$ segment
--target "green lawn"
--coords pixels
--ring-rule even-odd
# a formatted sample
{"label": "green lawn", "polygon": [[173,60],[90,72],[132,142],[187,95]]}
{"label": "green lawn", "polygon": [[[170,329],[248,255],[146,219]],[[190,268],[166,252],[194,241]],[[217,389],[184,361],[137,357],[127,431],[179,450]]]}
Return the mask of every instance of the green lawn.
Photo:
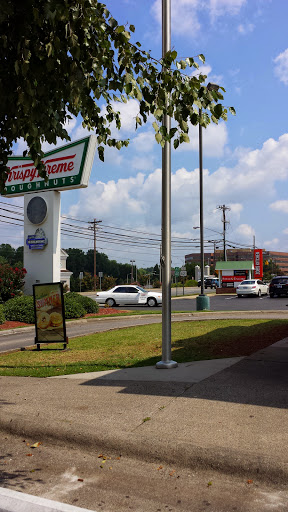
{"label": "green lawn", "polygon": [[[70,339],[68,352],[60,349],[64,346],[59,344],[41,345],[41,351],[29,350],[16,352],[0,356],[0,375],[28,376],[39,377],[115,369],[128,367],[153,365],[161,359],[161,349],[162,341],[161,324],[157,324],[116,330]],[[243,356],[248,355],[277,341],[287,336],[288,324],[287,320],[223,320],[176,322],[172,324],[172,359],[180,363],[207,359]]]}

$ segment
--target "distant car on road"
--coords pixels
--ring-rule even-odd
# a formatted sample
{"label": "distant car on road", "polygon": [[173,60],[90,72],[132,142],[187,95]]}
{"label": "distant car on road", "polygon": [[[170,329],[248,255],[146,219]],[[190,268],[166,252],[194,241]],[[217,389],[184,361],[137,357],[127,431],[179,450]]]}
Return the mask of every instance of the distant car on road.
{"label": "distant car on road", "polygon": [[285,295],[286,297],[288,294],[288,276],[276,276],[272,278],[269,289],[269,293],[271,298],[275,296]]}
{"label": "distant car on road", "polygon": [[[209,286],[211,289],[219,287],[219,280],[216,278],[210,278],[206,277],[205,279],[204,277],[204,287],[207,289]],[[201,286],[201,280],[198,280],[198,286]]]}
{"label": "distant car on road", "polygon": [[238,298],[240,298],[246,295],[252,295],[256,296],[261,297],[261,295],[267,295],[269,291],[269,286],[262,281],[258,279],[252,279],[250,280],[245,280],[240,283],[236,289],[236,291]]}
{"label": "distant car on road", "polygon": [[146,305],[150,307],[157,306],[162,304],[162,293],[154,291],[148,291],[141,287],[137,285],[121,285],[113,287],[112,289],[106,291],[98,292],[95,297],[95,301],[100,304],[107,304],[110,308],[118,305],[134,305],[141,304]]}

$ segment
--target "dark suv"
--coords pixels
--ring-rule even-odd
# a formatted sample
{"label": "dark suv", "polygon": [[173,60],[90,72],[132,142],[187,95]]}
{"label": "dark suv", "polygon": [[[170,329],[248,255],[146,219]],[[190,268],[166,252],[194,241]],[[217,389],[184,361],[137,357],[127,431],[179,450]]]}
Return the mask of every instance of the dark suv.
{"label": "dark suv", "polygon": [[270,284],[269,291],[270,297],[278,296],[283,295],[288,296],[288,276],[277,276],[272,279],[272,280]]}
{"label": "dark suv", "polygon": [[[219,287],[219,280],[216,278],[211,278],[205,277],[204,280],[204,287],[207,289],[209,286],[211,289]],[[198,286],[201,286],[201,280],[198,281]]]}

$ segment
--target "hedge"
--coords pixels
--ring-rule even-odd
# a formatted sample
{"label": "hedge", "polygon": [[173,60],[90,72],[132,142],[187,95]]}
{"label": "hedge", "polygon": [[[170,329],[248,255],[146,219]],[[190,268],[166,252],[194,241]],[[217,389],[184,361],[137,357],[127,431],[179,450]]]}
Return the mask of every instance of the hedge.
{"label": "hedge", "polygon": [[19,296],[21,297],[16,297],[9,300],[4,304],[4,312],[6,320],[23,322],[31,324],[35,322],[33,296]]}
{"label": "hedge", "polygon": [[[32,324],[35,322],[34,311],[34,304],[32,296],[21,296],[8,300],[5,304],[1,305],[0,312],[0,324],[6,320],[23,322]],[[64,294],[65,319],[70,319],[83,317],[87,313],[97,313],[99,309],[99,305],[92,299],[73,292]]]}
{"label": "hedge", "polygon": [[5,318],[4,307],[1,303],[0,306],[0,324],[3,324],[5,322]]}
{"label": "hedge", "polygon": [[99,305],[92,298],[85,296],[82,295],[76,292],[70,292],[65,295],[66,296],[73,298],[72,297],[82,305],[87,313],[98,313],[99,309]]}
{"label": "hedge", "polygon": [[68,293],[64,295],[65,317],[66,319],[70,319],[84,317],[86,313],[86,311],[80,301],[75,298],[75,297],[71,296],[72,294],[73,293]]}

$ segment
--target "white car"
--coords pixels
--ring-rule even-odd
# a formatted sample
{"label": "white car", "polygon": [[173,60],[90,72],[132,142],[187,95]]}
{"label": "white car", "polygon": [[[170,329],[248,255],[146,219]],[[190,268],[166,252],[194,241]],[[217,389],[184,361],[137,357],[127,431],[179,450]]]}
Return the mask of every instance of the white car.
{"label": "white car", "polygon": [[240,283],[236,289],[236,291],[238,298],[242,297],[245,295],[252,295],[256,296],[261,297],[261,295],[268,295],[269,291],[269,285],[265,284],[261,280],[257,279],[252,279],[248,280],[245,280]]}
{"label": "white car", "polygon": [[144,289],[137,285],[119,285],[109,290],[96,293],[95,301],[100,304],[106,304],[110,307],[113,307],[117,305],[132,305],[143,304],[151,307],[156,306],[162,303],[162,293],[152,291],[148,291]]}

